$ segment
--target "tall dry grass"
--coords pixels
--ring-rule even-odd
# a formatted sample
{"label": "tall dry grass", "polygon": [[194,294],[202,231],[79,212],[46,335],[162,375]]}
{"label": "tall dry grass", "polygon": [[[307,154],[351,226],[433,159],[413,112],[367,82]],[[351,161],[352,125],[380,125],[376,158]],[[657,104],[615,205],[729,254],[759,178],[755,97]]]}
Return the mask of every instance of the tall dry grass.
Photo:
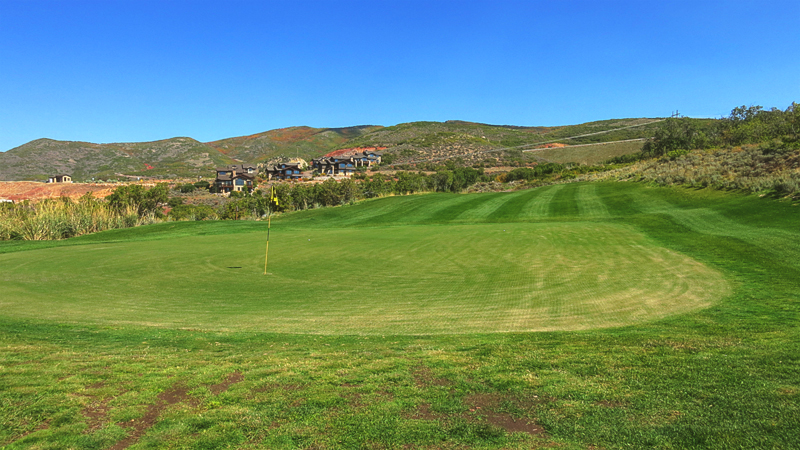
{"label": "tall dry grass", "polygon": [[747,191],[756,193],[769,192],[784,196],[800,197],[800,151],[787,145],[767,143],[763,145],[711,150],[696,150],[691,152],[642,161],[620,169],[578,177],[577,181],[590,181],[608,179],[642,181],[647,181],[662,185],[682,185],[692,187]]}
{"label": "tall dry grass", "polygon": [[160,220],[152,214],[139,217],[135,204],[120,211],[115,211],[105,203],[90,196],[86,196],[75,202],[67,198],[45,200],[34,203],[27,202],[14,205],[7,204],[0,207],[0,240],[59,240],[110,229],[125,228],[159,222]]}

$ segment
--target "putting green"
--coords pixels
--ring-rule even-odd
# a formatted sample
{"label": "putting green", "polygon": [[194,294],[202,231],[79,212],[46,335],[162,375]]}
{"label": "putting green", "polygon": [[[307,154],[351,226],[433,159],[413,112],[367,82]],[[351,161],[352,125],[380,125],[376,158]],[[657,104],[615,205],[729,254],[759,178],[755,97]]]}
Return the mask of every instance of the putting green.
{"label": "putting green", "polygon": [[52,248],[0,255],[0,306],[5,316],[91,324],[129,324],[179,328],[325,334],[422,334],[576,330],[633,324],[705,308],[728,293],[729,287],[721,274],[681,254],[662,248],[635,229],[615,224],[582,222],[451,225],[422,225],[370,228],[272,230],[269,275],[263,275],[265,233],[246,233]]}

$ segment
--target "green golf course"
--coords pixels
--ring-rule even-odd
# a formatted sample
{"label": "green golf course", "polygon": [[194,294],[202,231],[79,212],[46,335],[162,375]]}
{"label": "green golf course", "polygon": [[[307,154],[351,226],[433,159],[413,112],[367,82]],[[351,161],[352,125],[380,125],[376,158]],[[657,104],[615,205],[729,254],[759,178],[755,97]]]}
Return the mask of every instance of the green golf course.
{"label": "green golf course", "polygon": [[[49,242],[0,242],[0,446],[11,448],[515,448],[799,448],[800,409],[800,207],[790,202],[736,193],[608,182],[563,184],[509,193],[415,195],[377,198],[345,206],[282,214],[272,219],[267,274],[264,265],[267,223],[250,221],[170,222]],[[173,402],[162,395],[178,386],[184,396]]]}

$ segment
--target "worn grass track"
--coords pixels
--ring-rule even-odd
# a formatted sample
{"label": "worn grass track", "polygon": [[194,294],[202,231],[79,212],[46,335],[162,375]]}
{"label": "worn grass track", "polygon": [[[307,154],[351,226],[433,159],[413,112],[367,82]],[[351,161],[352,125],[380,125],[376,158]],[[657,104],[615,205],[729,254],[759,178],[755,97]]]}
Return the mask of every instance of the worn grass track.
{"label": "worn grass track", "polygon": [[[251,288],[262,248],[248,244],[250,236],[263,236],[263,224],[250,222],[173,223],[101,233],[59,243],[0,243],[0,444],[9,448],[486,448],[795,449],[800,439],[800,208],[789,203],[715,191],[649,187],[626,183],[562,185],[508,194],[435,194],[377,199],[345,207],[288,214],[273,221],[274,278],[289,291],[273,304],[263,302],[274,291]],[[332,267],[337,277],[303,277],[304,270],[319,274]],[[157,299],[145,301],[125,293],[131,287]],[[554,325],[567,331],[515,332]],[[334,249],[336,240],[353,240],[351,247]],[[362,286],[362,296],[345,295],[352,286]],[[275,318],[255,313],[269,307]]]}

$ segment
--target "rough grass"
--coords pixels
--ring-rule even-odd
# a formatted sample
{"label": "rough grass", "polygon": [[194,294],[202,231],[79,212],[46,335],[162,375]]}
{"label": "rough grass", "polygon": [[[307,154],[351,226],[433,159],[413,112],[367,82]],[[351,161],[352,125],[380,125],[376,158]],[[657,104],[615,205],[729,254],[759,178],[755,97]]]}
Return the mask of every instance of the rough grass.
{"label": "rough grass", "polygon": [[[420,242],[437,243],[437,230],[454,230],[455,237],[469,238],[468,229],[505,229],[507,233],[547,233],[575,252],[606,249],[592,242],[585,251],[573,238],[627,236],[644,251],[689,258],[725,278],[730,292],[708,307],[619,327],[575,331],[428,335],[335,335],[218,331],[105,323],[77,324],[37,317],[21,318],[0,313],[0,444],[12,448],[534,448],[792,449],[800,443],[800,269],[797,265],[800,209],[793,204],[715,191],[649,187],[627,183],[561,185],[513,194],[427,195],[375,200],[347,207],[288,214],[275,221],[275,238],[314,232],[343,233],[398,232],[398,241],[415,228],[428,230]],[[155,226],[106,232],[60,242],[0,244],[0,258],[35,267],[41,255],[153,245],[169,248],[172,242],[239,238],[260,230],[261,223],[160,224]],[[334,255],[316,254],[331,263],[334,272],[351,276],[350,268],[338,266]],[[363,264],[359,273],[372,273],[382,268]],[[231,281],[231,294],[247,288]],[[101,297],[115,291],[110,277],[108,287]],[[374,285],[389,285],[390,279],[378,279]],[[585,283],[583,279],[571,279],[564,285]]]}

